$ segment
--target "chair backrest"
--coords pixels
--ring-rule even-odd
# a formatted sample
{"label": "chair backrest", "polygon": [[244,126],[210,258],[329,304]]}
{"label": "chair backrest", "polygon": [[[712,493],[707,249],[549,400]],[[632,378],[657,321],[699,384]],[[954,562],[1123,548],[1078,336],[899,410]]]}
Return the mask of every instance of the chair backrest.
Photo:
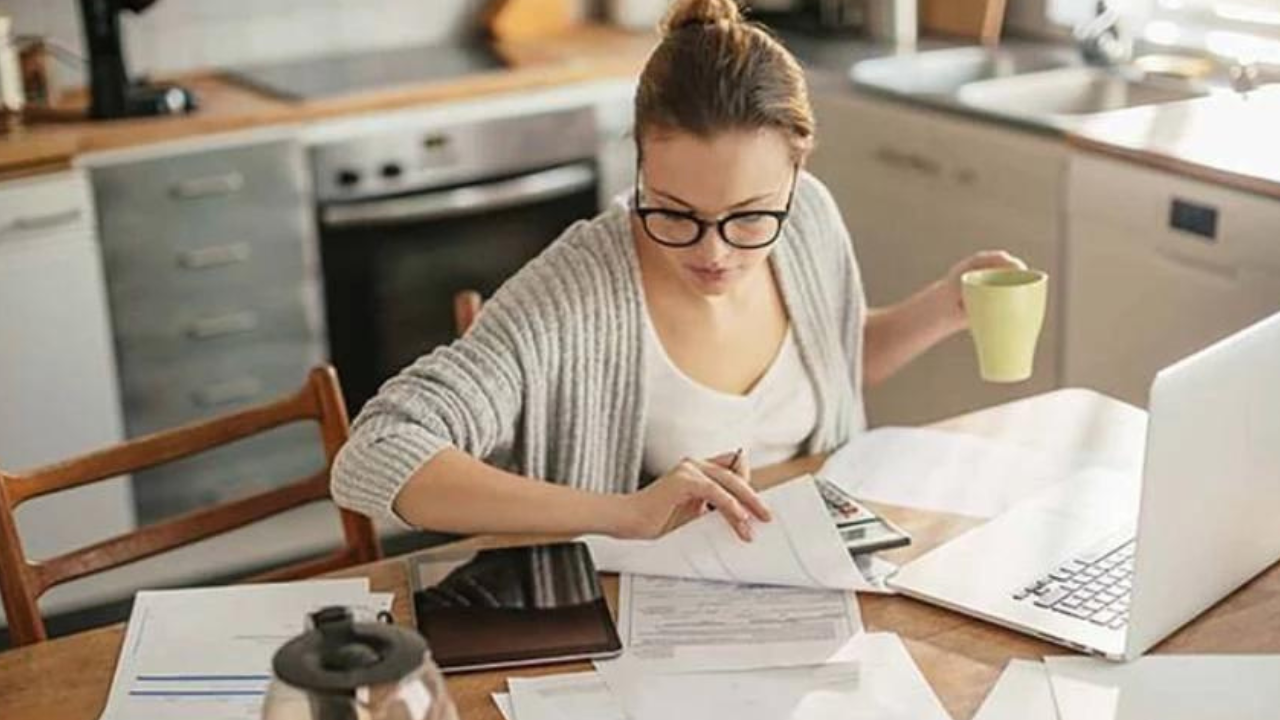
{"label": "chair backrest", "polygon": [[[330,365],[313,368],[302,388],[290,396],[207,420],[137,438],[121,444],[19,474],[0,472],[0,588],[14,646],[34,643],[48,638],[37,602],[40,596],[53,586],[139,560],[268,518],[280,512],[329,497],[329,475],[333,460],[348,435],[348,419],[336,373]],[[16,528],[15,509],[26,500],[171,462],[297,421],[317,421],[325,455],[325,467],[307,478],[265,492],[189,513],[38,562],[27,560]],[[381,553],[371,520],[361,515],[339,509],[345,544],[328,554],[250,578],[259,582],[302,578],[377,559]]]}
{"label": "chair backrest", "polygon": [[462,290],[455,294],[453,300],[453,306],[456,332],[459,337],[466,334],[479,313],[483,302],[481,294],[473,290]]}

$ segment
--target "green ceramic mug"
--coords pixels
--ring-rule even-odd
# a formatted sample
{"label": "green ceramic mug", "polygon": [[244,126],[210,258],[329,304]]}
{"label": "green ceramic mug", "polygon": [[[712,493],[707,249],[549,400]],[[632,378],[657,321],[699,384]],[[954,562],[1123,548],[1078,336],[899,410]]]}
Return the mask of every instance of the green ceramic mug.
{"label": "green ceramic mug", "polygon": [[977,352],[981,377],[987,382],[1010,383],[1026,380],[1032,375],[1035,349],[1044,322],[1047,300],[1048,275],[1041,271],[1009,268],[967,271],[961,278],[964,303]]}

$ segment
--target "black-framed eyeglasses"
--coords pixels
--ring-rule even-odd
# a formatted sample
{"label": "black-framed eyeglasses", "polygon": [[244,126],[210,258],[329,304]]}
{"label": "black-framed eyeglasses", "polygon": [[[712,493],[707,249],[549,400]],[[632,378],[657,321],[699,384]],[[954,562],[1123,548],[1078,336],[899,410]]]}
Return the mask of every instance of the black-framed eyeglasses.
{"label": "black-framed eyeglasses", "polygon": [[779,237],[784,223],[790,211],[798,178],[798,165],[794,170],[786,206],[783,210],[748,210],[731,213],[717,220],[704,220],[692,212],[662,208],[641,206],[640,183],[640,167],[637,163],[633,207],[646,233],[655,243],[674,248],[687,248],[697,244],[705,237],[707,229],[713,226],[717,228],[720,238],[733,247],[741,249],[760,249],[773,244]]}

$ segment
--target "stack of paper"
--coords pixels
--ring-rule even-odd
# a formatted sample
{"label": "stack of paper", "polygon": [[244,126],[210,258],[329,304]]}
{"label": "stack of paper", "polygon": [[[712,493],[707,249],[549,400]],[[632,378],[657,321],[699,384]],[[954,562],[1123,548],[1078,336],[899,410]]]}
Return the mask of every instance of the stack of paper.
{"label": "stack of paper", "polygon": [[508,720],[669,720],[673,718],[705,718],[728,717],[741,720],[946,720],[947,715],[896,634],[862,634],[847,661],[820,665],[721,672],[642,672],[624,662],[598,662],[597,671],[508,680],[508,694],[495,694],[494,701]]}
{"label": "stack of paper", "polygon": [[158,720],[199,717],[203,720],[247,720],[260,718],[262,704],[271,676],[271,660],[279,647],[306,629],[307,614],[326,606],[339,605],[353,608],[359,619],[372,620],[378,612],[390,609],[393,595],[370,593],[367,578],[184,590],[141,592],[137,594],[102,720]]}
{"label": "stack of paper", "polygon": [[855,718],[934,720],[948,717],[895,634],[864,634],[855,591],[872,589],[850,558],[811,478],[801,478],[763,493],[774,521],[755,525],[755,541],[744,544],[720,517],[708,515],[650,543],[594,537],[586,539],[599,569],[621,572],[617,624],[625,650],[621,658],[596,663],[596,672],[508,680],[508,694],[493,698],[507,716],[516,720],[665,720],[675,717],[733,717],[737,720],[817,720]]}
{"label": "stack of paper", "polygon": [[1122,664],[1075,656],[1046,658],[1044,663],[1011,661],[979,711],[974,720],[1172,720],[1273,720],[1280,717],[1280,655],[1155,655]]}
{"label": "stack of paper", "polygon": [[721,517],[708,514],[653,541],[629,541],[600,536],[585,536],[597,570],[729,582],[862,591],[874,589],[855,567],[811,477],[803,477],[773,488],[761,494],[774,519],[753,524],[754,540],[744,543]]}

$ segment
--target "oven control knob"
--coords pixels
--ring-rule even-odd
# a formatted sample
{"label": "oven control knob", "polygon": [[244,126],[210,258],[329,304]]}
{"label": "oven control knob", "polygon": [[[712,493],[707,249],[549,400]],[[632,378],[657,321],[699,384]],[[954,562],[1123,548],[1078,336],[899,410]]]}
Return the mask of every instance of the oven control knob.
{"label": "oven control knob", "polygon": [[336,175],[336,181],[339,186],[346,187],[352,187],[359,183],[361,176],[357,170],[340,170]]}
{"label": "oven control knob", "polygon": [[394,179],[400,177],[403,172],[402,166],[399,163],[391,162],[383,164],[380,171],[383,178],[390,179]]}

